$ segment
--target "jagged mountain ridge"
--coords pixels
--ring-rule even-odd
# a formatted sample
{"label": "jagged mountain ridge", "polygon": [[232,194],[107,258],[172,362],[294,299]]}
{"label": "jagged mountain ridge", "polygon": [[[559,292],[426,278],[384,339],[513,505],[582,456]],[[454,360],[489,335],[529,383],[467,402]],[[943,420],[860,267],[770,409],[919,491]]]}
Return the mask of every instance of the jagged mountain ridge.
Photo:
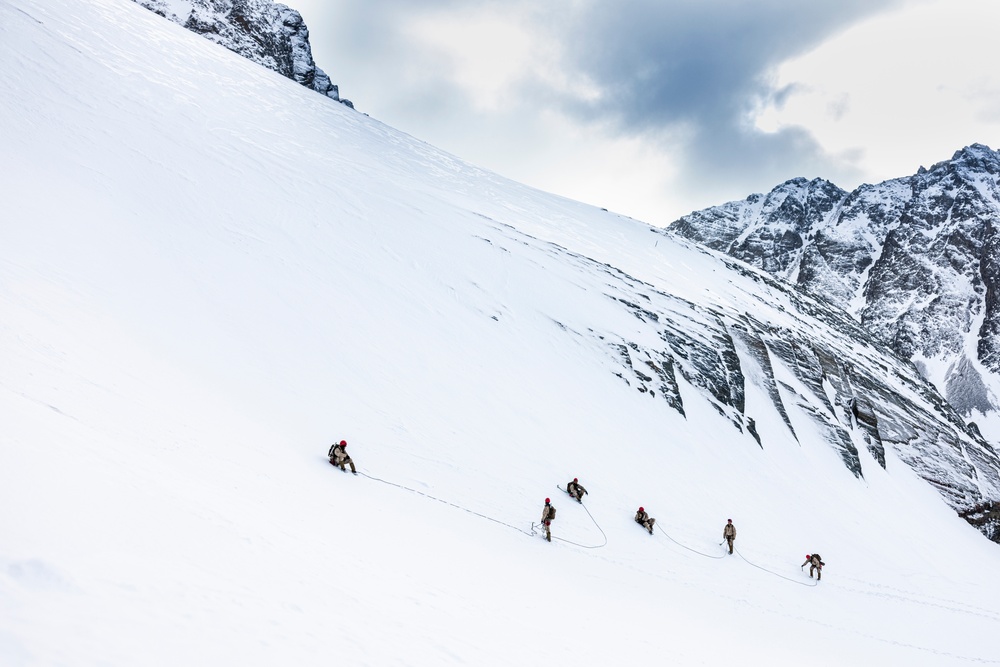
{"label": "jagged mountain ridge", "polygon": [[917,365],[965,419],[973,419],[991,440],[1000,438],[997,397],[1000,393],[1000,308],[997,301],[1000,254],[997,222],[1000,210],[1000,153],[977,143],[956,152],[952,158],[912,175],[846,192],[826,180],[793,179],[761,194],[689,214],[672,223],[667,229],[763,269],[833,303],[855,317],[874,337]]}
{"label": "jagged mountain ridge", "polygon": [[267,0],[132,0],[140,5],[226,48],[287,77],[310,89],[353,108],[352,101],[340,98],[338,86],[332,83],[328,75],[315,64],[312,54],[308,28],[299,12],[283,4]]}

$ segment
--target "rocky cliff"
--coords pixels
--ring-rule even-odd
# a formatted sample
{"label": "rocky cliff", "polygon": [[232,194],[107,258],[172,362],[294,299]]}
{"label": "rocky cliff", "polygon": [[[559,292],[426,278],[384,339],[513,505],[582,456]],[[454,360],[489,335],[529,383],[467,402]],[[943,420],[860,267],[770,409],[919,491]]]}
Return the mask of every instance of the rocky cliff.
{"label": "rocky cliff", "polygon": [[284,5],[267,0],[133,0],[139,4],[232,51],[285,76],[319,93],[353,108],[353,104],[348,100],[340,98],[338,88],[324,71],[316,66],[312,55],[308,29],[299,12]]}
{"label": "rocky cliff", "polygon": [[[821,438],[836,452],[843,466],[862,479],[870,466],[906,465],[937,489],[955,511],[993,540],[1000,542],[1000,525],[995,516],[1000,502],[1000,455],[976,428],[969,426],[913,365],[899,358],[856,321],[834,306],[734,261],[730,264],[733,282],[751,280],[757,287],[744,290],[745,302],[721,308],[685,301],[607,267],[607,296],[637,319],[633,337],[593,332],[606,346],[617,367],[616,375],[654,401],[662,401],[684,416],[691,401],[706,401],[740,433],[747,434],[763,449],[774,446],[775,432],[758,433],[760,422],[774,424],[772,409],[794,440]],[[748,405],[748,394],[769,396],[767,404]]]}
{"label": "rocky cliff", "polygon": [[1000,234],[1000,153],[978,143],[956,152],[952,158],[908,176],[846,192],[824,180],[795,179],[777,186],[769,193],[695,212],[670,224],[669,231],[724,252],[786,280],[850,313],[870,335],[916,365],[965,419],[975,421],[988,440],[1000,441]]}

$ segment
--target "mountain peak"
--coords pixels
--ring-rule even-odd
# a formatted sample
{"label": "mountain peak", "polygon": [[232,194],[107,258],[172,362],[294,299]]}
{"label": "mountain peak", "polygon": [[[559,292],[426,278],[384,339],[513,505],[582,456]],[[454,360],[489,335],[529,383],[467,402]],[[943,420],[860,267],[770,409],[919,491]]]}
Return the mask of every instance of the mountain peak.
{"label": "mountain peak", "polygon": [[297,10],[271,0],[132,0],[138,4],[240,55],[327,97],[353,108],[350,100],[340,98],[338,86],[332,83],[328,75],[316,65],[312,55],[308,29],[301,15]]}
{"label": "mountain peak", "polygon": [[996,152],[986,145],[978,143],[974,143],[955,152],[952,159],[957,160],[973,158],[977,159],[981,159],[985,157],[996,157]]}
{"label": "mountain peak", "polygon": [[[1000,298],[1000,235],[996,222],[1000,213],[1000,153],[979,142],[956,151],[952,158],[921,169],[915,175],[862,186],[829,203],[829,215],[802,215],[808,207],[785,204],[742,209],[727,227],[717,222],[735,207],[727,204],[687,215],[669,228],[779,276],[851,313],[872,334],[902,357],[919,362],[923,376],[933,382],[960,414],[976,419],[988,440],[1000,441]],[[802,203],[806,179],[791,179],[771,190]],[[809,182],[809,194],[823,192],[821,178]]]}
{"label": "mountain peak", "polygon": [[796,177],[787,180],[775,187],[772,191],[786,190],[792,188],[814,190],[825,189],[831,189],[841,190],[838,186],[826,179],[817,177],[810,180],[804,177]]}
{"label": "mountain peak", "polygon": [[955,152],[950,161],[946,161],[935,164],[932,171],[938,168],[946,168],[954,166],[960,166],[965,168],[993,174],[1000,173],[1000,153],[983,144],[974,143]]}

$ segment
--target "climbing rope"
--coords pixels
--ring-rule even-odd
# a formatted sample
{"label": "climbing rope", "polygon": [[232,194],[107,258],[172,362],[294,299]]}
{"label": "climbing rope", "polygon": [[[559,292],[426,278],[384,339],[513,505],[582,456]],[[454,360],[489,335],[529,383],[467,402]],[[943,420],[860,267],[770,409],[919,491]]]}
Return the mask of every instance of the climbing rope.
{"label": "climbing rope", "polygon": [[[512,529],[520,533],[530,536],[536,536],[535,523],[531,524],[530,532],[511,524],[469,509],[449,501],[410,487],[373,476],[359,470],[358,474],[374,481],[405,490],[450,506],[473,515]],[[606,534],[587,507],[580,503],[602,535],[604,541],[598,545],[586,545],[553,535],[553,539],[582,548],[589,549],[601,548],[607,545],[608,540]],[[745,557],[738,549],[734,549],[737,555],[752,566],[773,575],[800,585],[812,587],[816,586],[817,582],[810,584],[790,578],[756,564]],[[677,545],[702,556],[714,559],[724,558],[725,556],[715,556],[707,554],[687,546],[677,541],[657,524],[656,525],[660,532]]]}
{"label": "climbing rope", "polygon": [[781,574],[755,564],[744,556],[739,550],[734,548],[735,553],[747,563],[756,568],[769,573],[775,576],[797,584],[809,587],[814,587],[818,585],[818,580],[812,583],[808,583],[787,577]]}
{"label": "climbing rope", "polygon": [[683,548],[705,557],[715,559],[720,559],[725,558],[725,555],[718,555],[718,556],[707,554],[687,546],[679,542],[673,538],[658,524],[653,524],[658,528],[660,532],[677,545]]}
{"label": "climbing rope", "polygon": [[[553,536],[552,539],[567,543],[581,548],[590,549],[597,549],[606,546],[608,540],[606,535],[603,530],[586,507],[585,504],[583,507],[590,517],[594,524],[602,534],[604,540],[602,544],[596,545],[583,545],[557,536]],[[533,533],[535,524],[532,524]]]}
{"label": "climbing rope", "polygon": [[[606,545],[608,541],[605,533],[591,513],[587,507],[581,504],[592,520],[594,524],[602,534],[604,541],[600,546],[602,547]],[[598,548],[596,547],[588,547],[591,548]]]}
{"label": "climbing rope", "polygon": [[[574,496],[570,495],[570,497],[577,501],[583,508],[601,533],[604,540],[602,544],[596,545],[584,545],[576,543],[566,539],[554,536],[553,538],[582,548],[591,549],[600,548],[606,546],[608,542],[606,534],[591,513],[587,507]],[[557,489],[568,494],[568,491],[557,484]]]}
{"label": "climbing rope", "polygon": [[375,477],[364,472],[359,472],[358,474],[375,481],[402,489],[442,503],[461,510],[468,513],[504,526],[530,536],[534,536],[534,529],[530,532],[516,526],[461,506],[451,502],[403,485]]}

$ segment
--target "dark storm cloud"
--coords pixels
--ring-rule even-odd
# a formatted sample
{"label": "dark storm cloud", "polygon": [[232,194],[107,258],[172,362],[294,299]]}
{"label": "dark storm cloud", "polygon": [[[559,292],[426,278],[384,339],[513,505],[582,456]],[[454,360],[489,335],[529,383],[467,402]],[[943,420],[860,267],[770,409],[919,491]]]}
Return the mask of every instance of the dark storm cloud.
{"label": "dark storm cloud", "polygon": [[[508,108],[532,113],[551,108],[617,136],[644,139],[652,147],[667,153],[678,169],[684,187],[706,193],[706,197],[741,196],[795,176],[822,176],[835,181],[852,180],[858,176],[847,160],[826,155],[805,128],[788,128],[768,134],[753,128],[750,115],[755,106],[767,101],[779,106],[792,90],[775,90],[768,77],[781,62],[804,53],[854,23],[902,4],[902,0],[625,0],[621,2],[565,0],[515,4],[493,0],[427,0],[417,3],[401,0],[346,1],[314,4],[326,29],[335,28],[340,47],[361,55],[366,77],[379,77],[412,64],[414,53],[405,28],[414,20],[443,10],[470,11],[478,7],[531,13],[530,20],[559,45],[563,60],[559,65],[566,74],[593,83],[600,93],[597,100],[546,87],[544,80],[527,74],[519,90],[511,90]],[[461,124],[462,113],[474,124],[472,107],[457,109],[462,96],[453,82],[425,61],[419,79],[388,75],[386,85],[402,85],[391,105],[430,122]],[[719,201],[706,198],[705,206]]]}
{"label": "dark storm cloud", "polygon": [[630,136],[658,137],[666,127],[683,127],[687,138],[683,157],[685,179],[699,185],[711,179],[757,187],[793,176],[851,177],[850,166],[827,157],[805,129],[795,128],[764,134],[750,125],[750,113],[755,105],[768,100],[779,105],[791,90],[774,90],[767,77],[779,63],[806,52],[848,25],[900,4],[897,0],[843,0],[815,2],[796,0],[691,2],[646,0],[642,2],[592,3],[568,22],[564,18],[550,17],[568,53],[567,66],[587,75],[602,91],[600,104],[589,104],[569,98],[557,101],[567,112],[582,119],[612,121],[617,131]]}

